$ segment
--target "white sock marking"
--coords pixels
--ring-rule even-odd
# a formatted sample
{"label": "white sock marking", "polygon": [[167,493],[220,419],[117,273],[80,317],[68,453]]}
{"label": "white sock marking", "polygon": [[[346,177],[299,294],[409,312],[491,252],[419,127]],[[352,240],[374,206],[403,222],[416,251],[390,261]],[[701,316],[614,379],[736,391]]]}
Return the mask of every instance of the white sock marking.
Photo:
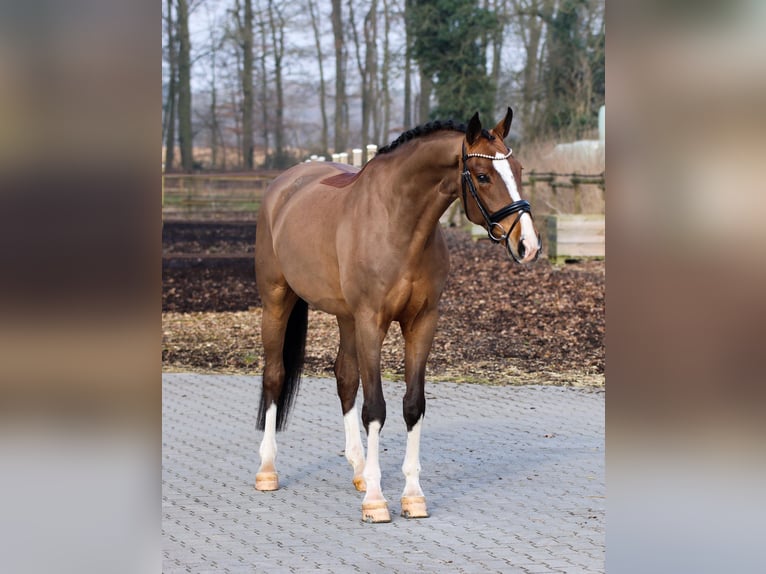
{"label": "white sock marking", "polygon": [[368,431],[368,435],[367,458],[364,471],[364,476],[367,487],[364,502],[381,501],[385,501],[380,484],[381,476],[381,472],[379,464],[379,438],[381,426],[378,421],[369,422]]}
{"label": "white sock marking", "polygon": [[424,496],[419,483],[419,476],[421,469],[419,457],[421,431],[423,417],[422,416],[408,433],[406,451],[402,469],[406,481],[402,497],[415,496]]}
{"label": "white sock marking", "polygon": [[274,402],[268,409],[265,416],[265,424],[264,435],[260,447],[259,452],[261,459],[261,469],[268,470],[272,470],[277,453],[276,432],[277,407]]}
{"label": "white sock marking", "polygon": [[364,466],[364,451],[361,439],[360,432],[359,419],[356,407],[354,406],[344,415],[345,441],[345,456],[354,469],[355,476],[363,470]]}

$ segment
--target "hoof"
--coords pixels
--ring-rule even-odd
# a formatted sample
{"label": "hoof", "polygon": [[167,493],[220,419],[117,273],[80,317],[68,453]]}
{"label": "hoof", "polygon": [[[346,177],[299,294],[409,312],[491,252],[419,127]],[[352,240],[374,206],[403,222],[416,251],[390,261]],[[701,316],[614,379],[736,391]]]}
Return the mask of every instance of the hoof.
{"label": "hoof", "polygon": [[366,492],[366,482],[363,476],[359,475],[361,476],[355,476],[353,479],[353,483],[357,491],[362,492]]}
{"label": "hoof", "polygon": [[425,518],[429,516],[426,505],[425,496],[409,496],[401,498],[401,516],[408,519],[419,518]]}
{"label": "hoof", "polygon": [[260,472],[256,474],[255,489],[261,491],[276,491],[279,487],[277,472]]}
{"label": "hoof", "polygon": [[387,502],[385,501],[378,501],[366,503],[363,502],[362,507],[362,521],[368,523],[386,523],[391,522],[390,514],[387,506]]}

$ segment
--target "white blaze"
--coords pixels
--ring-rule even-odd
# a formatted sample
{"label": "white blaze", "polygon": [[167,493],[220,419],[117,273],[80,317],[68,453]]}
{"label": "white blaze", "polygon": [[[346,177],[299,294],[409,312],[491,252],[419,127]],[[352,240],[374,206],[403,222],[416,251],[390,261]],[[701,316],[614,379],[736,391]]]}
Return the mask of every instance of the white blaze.
{"label": "white blaze", "polygon": [[[511,170],[509,162],[505,159],[505,155],[499,152],[496,152],[497,161],[493,162],[495,168],[505,184],[512,201],[520,201],[521,197]],[[536,241],[536,235],[531,217],[528,213],[524,212],[520,216],[521,233],[524,238],[529,241]]]}

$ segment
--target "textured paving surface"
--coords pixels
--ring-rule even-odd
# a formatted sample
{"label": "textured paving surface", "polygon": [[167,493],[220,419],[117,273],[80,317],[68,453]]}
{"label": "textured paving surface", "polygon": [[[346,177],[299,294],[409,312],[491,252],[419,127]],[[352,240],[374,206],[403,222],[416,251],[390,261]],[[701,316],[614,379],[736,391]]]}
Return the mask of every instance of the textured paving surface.
{"label": "textured paving surface", "polygon": [[372,525],[360,522],[362,494],[353,490],[351,469],[343,455],[343,424],[333,379],[304,379],[288,429],[277,436],[281,490],[264,494],[253,489],[261,433],[254,428],[261,383],[258,377],[185,374],[163,374],[163,572],[425,572],[583,573],[604,571],[605,492],[604,469],[604,392],[553,387],[491,387],[429,382],[421,452],[421,484],[427,497],[431,518],[410,521],[399,516],[399,497],[405,481],[400,469],[404,453],[406,429],[400,413],[404,383],[384,383],[389,415],[381,437],[382,485],[391,510],[393,523]]}

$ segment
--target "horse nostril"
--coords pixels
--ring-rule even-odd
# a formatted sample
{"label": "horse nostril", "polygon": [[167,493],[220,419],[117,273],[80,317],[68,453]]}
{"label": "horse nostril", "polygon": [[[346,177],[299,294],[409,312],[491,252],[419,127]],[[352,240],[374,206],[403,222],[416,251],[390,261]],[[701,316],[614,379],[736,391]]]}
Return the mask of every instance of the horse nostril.
{"label": "horse nostril", "polygon": [[518,244],[518,251],[520,258],[524,258],[526,251],[525,244],[524,246],[523,240],[520,240]]}

